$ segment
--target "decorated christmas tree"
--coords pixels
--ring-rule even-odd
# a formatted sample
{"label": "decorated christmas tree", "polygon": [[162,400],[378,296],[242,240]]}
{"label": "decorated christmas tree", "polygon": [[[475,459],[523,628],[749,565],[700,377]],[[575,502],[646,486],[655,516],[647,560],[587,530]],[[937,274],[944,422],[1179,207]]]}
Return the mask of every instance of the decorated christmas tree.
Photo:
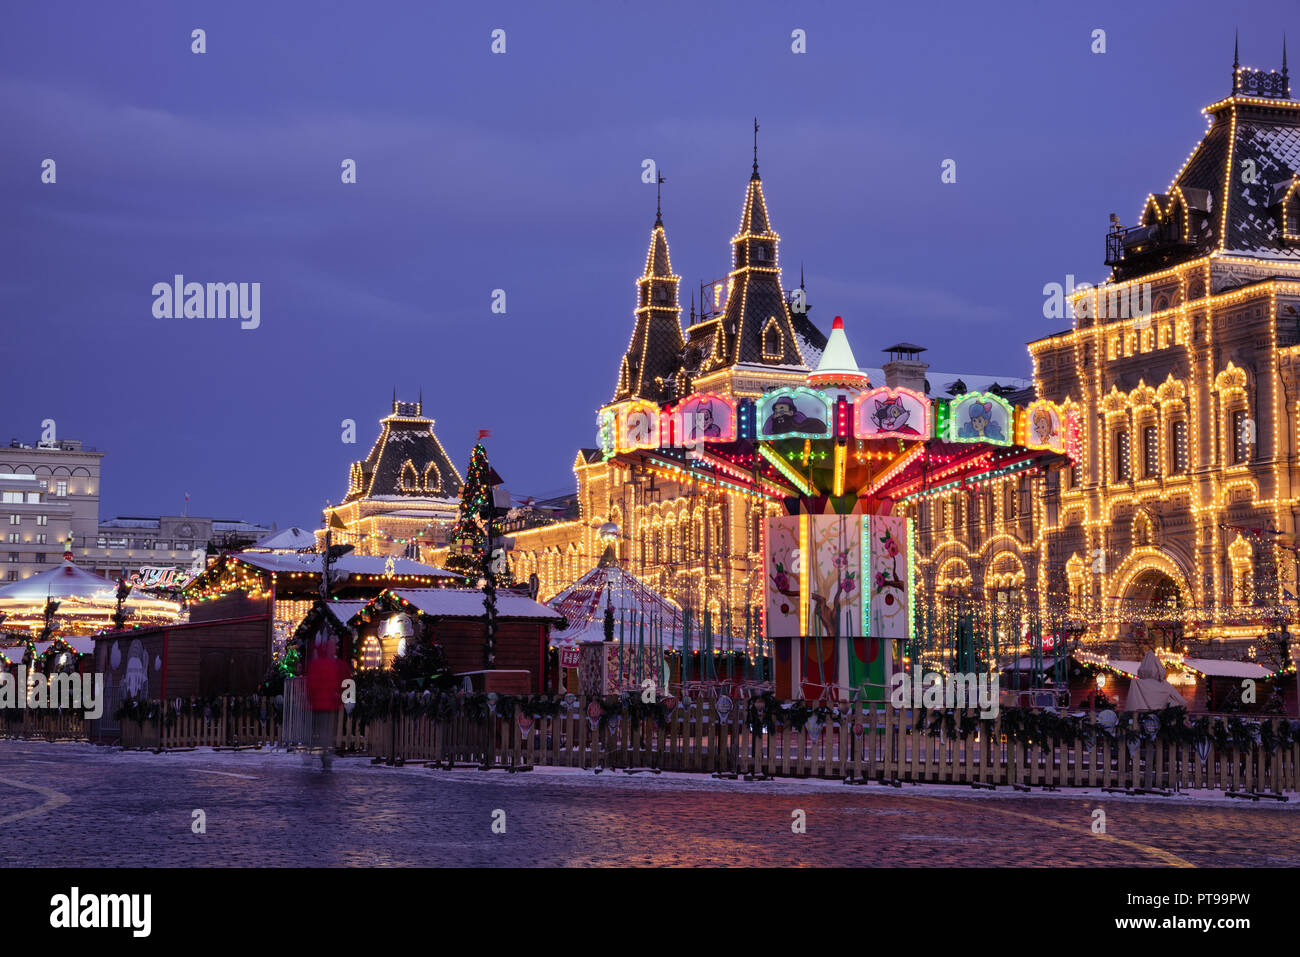
{"label": "decorated christmas tree", "polygon": [[[485,552],[487,536],[487,521],[481,516],[492,500],[492,487],[497,479],[489,464],[485,448],[481,442],[474,447],[461,494],[458,520],[451,533],[450,550],[445,566],[449,570],[465,575],[471,587],[476,587],[480,579],[486,578],[491,559]],[[513,583],[508,565],[500,556],[494,568],[496,585],[509,585]],[[502,533],[499,519],[493,519],[492,536],[499,550]]]}

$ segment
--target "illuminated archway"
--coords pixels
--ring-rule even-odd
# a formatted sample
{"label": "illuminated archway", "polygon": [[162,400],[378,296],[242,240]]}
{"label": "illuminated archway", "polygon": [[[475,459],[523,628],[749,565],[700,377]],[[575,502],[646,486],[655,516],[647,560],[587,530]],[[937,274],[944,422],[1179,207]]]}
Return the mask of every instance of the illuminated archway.
{"label": "illuminated archway", "polygon": [[1191,603],[1192,595],[1186,574],[1176,560],[1164,552],[1154,549],[1139,549],[1131,553],[1114,577],[1107,604],[1109,611],[1103,625],[1106,639],[1131,641],[1140,646],[1180,648],[1184,637],[1184,609]]}

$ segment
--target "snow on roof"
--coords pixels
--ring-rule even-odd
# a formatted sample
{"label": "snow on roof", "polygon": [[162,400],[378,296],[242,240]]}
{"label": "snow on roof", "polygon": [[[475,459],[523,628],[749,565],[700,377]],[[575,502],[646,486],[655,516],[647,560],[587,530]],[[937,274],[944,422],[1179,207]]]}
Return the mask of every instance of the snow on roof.
{"label": "snow on roof", "polygon": [[336,619],[342,623],[347,623],[370,603],[366,600],[338,600],[332,599],[327,602],[327,606]]}
{"label": "snow on roof", "polygon": [[243,520],[214,520],[212,524],[214,530],[231,531],[271,531],[267,527],[258,523],[253,523]]}
{"label": "snow on roof", "polygon": [[[305,552],[284,554],[244,551],[233,555],[235,559],[266,571],[320,573],[323,556],[317,552]],[[332,567],[333,572],[352,574],[385,575],[390,556],[374,556],[349,553],[337,558]],[[457,578],[462,577],[455,573],[424,564],[402,557],[391,557],[393,575],[413,575],[442,578]]]}
{"label": "snow on roof", "polygon": [[260,549],[295,549],[313,548],[316,544],[316,537],[314,533],[297,527],[292,527],[265,535],[255,543],[254,547]]}
{"label": "snow on roof", "polygon": [[[1006,375],[997,376],[966,373],[948,373],[930,369],[925,372],[925,377],[930,387],[930,395],[934,398],[951,398],[947,392],[949,385],[959,380],[965,383],[967,392],[985,392],[994,384],[1019,390],[1033,387],[1033,379],[1016,376]],[[876,368],[862,368],[861,372],[869,376],[873,384],[885,385],[885,376],[883,370]]]}
{"label": "snow on roof", "polygon": [[160,527],[160,519],[132,518],[118,517],[98,523],[100,528],[149,528],[156,529]]}
{"label": "snow on roof", "polygon": [[1140,662],[1133,660],[1109,659],[1108,664],[1110,669],[1120,672],[1129,677],[1136,677],[1140,666]]}
{"label": "snow on roof", "polygon": [[[429,589],[391,589],[392,593],[409,603],[430,617],[467,618],[477,618],[486,615],[484,592],[474,589],[433,588]],[[558,622],[564,619],[558,612],[523,595],[500,589],[496,594],[496,614],[498,619],[511,618]]]}
{"label": "snow on roof", "polygon": [[796,330],[795,335],[799,350],[808,366],[815,369],[821,360],[823,350],[810,341]]}
{"label": "snow on roof", "polygon": [[[84,637],[65,637],[61,639],[71,647],[74,653],[80,655],[93,653],[95,646],[95,637],[82,636]],[[37,657],[44,655],[53,645],[53,640],[34,642],[35,653]]]}
{"label": "snow on roof", "polygon": [[1268,669],[1258,663],[1184,657],[1181,662],[1190,669],[1212,677],[1225,677],[1259,679],[1273,673]]}
{"label": "snow on roof", "polygon": [[56,599],[77,598],[97,598],[114,599],[117,583],[80,568],[70,562],[64,561],[60,565],[18,581],[0,587],[0,599],[27,602],[43,602],[48,596]]}
{"label": "snow on roof", "polygon": [[411,504],[419,502],[448,503],[459,505],[459,497],[442,497],[431,495],[407,495],[378,494],[366,496],[367,501],[391,501]]}

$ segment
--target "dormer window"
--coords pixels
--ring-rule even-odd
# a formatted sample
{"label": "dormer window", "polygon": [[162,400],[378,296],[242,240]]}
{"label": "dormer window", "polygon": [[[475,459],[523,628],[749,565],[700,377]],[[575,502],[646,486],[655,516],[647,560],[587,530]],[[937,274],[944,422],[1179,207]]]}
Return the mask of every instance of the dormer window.
{"label": "dormer window", "polygon": [[1291,180],[1283,190],[1279,186],[1279,190],[1282,194],[1277,207],[1277,213],[1281,226],[1282,238],[1288,242],[1300,242],[1300,176]]}
{"label": "dormer window", "polygon": [[769,317],[763,331],[762,337],[763,359],[771,361],[780,361],[784,356],[784,337],[783,332],[775,317]]}
{"label": "dormer window", "polygon": [[1186,217],[1185,207],[1181,199],[1176,197],[1171,203],[1167,211],[1163,225],[1162,238],[1169,242],[1178,242],[1184,238],[1184,228]]}
{"label": "dormer window", "polygon": [[420,490],[418,476],[413,463],[408,459],[404,463],[399,472],[399,489],[403,492],[417,492]]}

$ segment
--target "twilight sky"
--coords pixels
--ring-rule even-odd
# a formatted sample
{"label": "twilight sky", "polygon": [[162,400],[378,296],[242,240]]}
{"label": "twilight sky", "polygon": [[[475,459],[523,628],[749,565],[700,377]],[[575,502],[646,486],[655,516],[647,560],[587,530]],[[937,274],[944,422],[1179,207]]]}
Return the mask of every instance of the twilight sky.
{"label": "twilight sky", "polygon": [[[366,455],[392,394],[423,400],[462,473],[478,428],[493,429],[488,454],[515,495],[570,491],[574,450],[594,442],[595,409],[612,395],[654,214],[654,187],[641,182],[641,160],[653,157],[664,176],[664,220],[684,303],[700,280],[724,276],[750,170],[752,116],[760,117],[760,167],[788,288],[805,263],[812,319],[825,329],[841,313],[861,365],[879,366],[881,348],[901,339],[921,343],[936,370],[1028,376],[1026,342],[1069,325],[1043,318],[1044,283],[1101,280],[1108,212],[1132,224],[1148,192],[1165,188],[1206,127],[1199,109],[1230,92],[1233,28],[1240,27],[1243,64],[1280,68],[1280,31],[1300,32],[1295,2],[865,4],[844,2],[274,3],[12,3],[0,17],[0,440],[36,441],[42,419],[55,418],[59,434],[104,450],[101,515],[178,513],[189,491],[191,514],[316,527],[323,504],[343,497],[350,462]],[[261,282],[261,327],[242,331],[237,320],[155,319],[151,287],[178,274],[197,282]],[[492,289],[507,290],[507,315],[490,312]],[[357,184],[339,182],[344,158],[357,161]],[[492,29],[506,30],[506,54],[490,53]],[[43,159],[57,161],[57,183],[40,183]],[[207,53],[191,53],[192,29],[206,30]],[[357,420],[356,445],[341,442],[344,418]],[[943,160],[957,161],[957,183],[940,182]],[[793,29],[806,30],[807,53],[791,53]],[[1092,30],[1106,30],[1106,53],[1090,52]]]}

